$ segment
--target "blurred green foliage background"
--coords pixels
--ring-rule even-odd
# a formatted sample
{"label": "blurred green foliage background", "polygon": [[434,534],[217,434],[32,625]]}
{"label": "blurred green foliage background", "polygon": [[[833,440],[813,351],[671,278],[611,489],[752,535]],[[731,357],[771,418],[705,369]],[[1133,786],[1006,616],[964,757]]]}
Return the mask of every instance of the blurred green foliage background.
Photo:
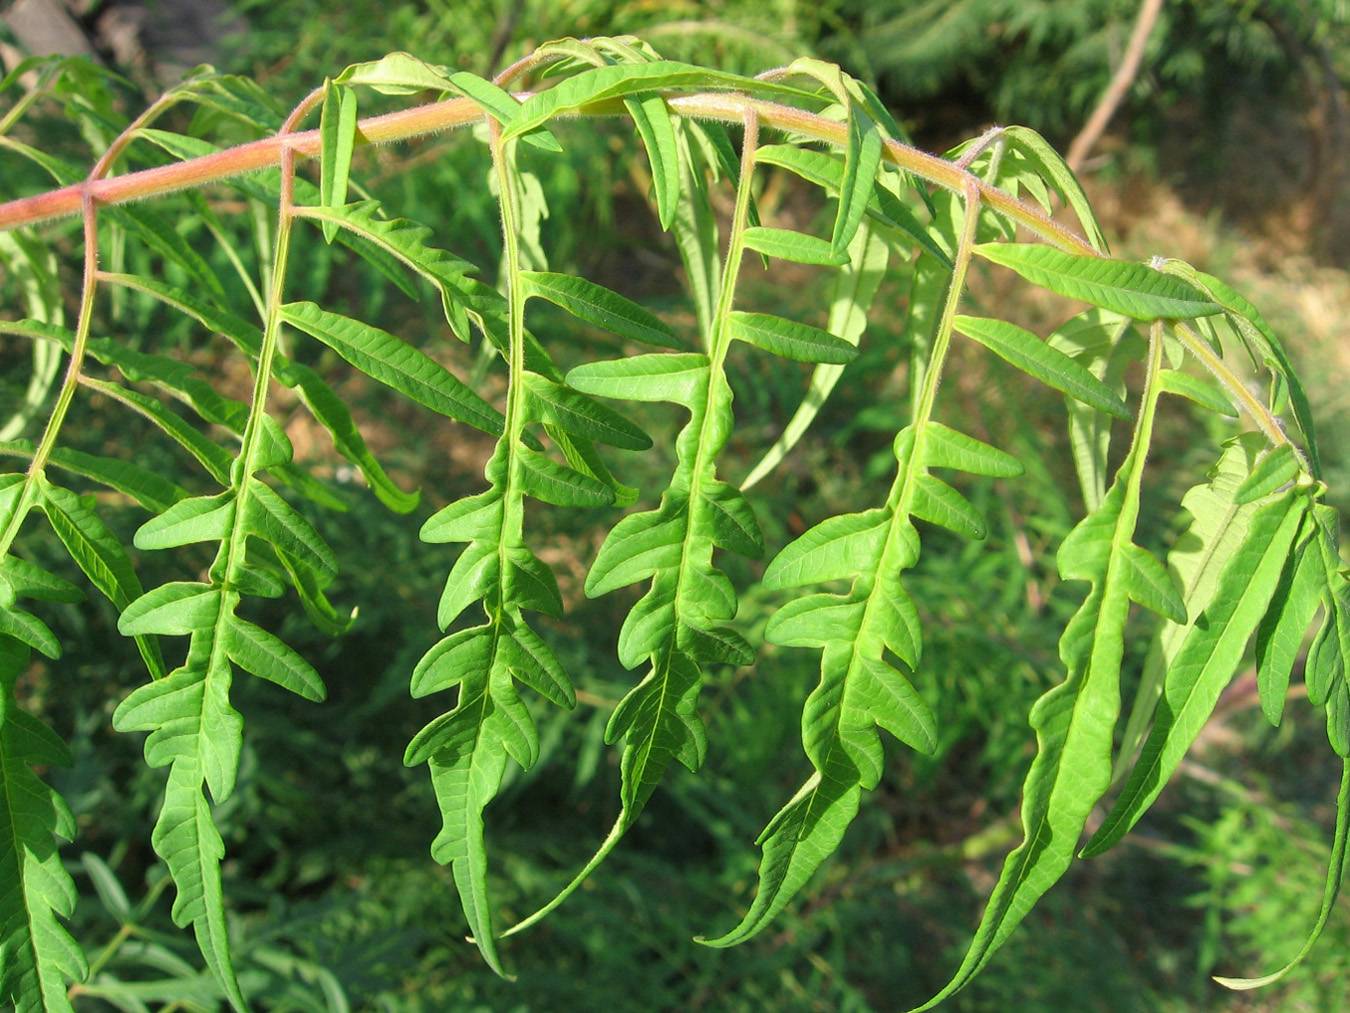
{"label": "blurred green foliage background", "polygon": [[[912,582],[930,638],[918,688],[939,705],[943,740],[932,758],[889,747],[889,771],[828,868],[767,934],[730,952],[699,947],[692,937],[722,930],[738,915],[755,877],[754,835],[803,775],[796,715],[817,674],[814,654],[766,646],[754,668],[721,672],[704,700],[713,750],[700,776],[674,771],[618,854],[555,916],[507,948],[519,980],[495,979],[465,942],[449,875],[427,856],[437,814],[425,773],[402,767],[403,748],[433,705],[408,699],[407,672],[435,637],[435,606],[448,559],[415,539],[421,518],[448,499],[476,490],[485,448],[461,432],[436,433],[356,380],[341,389],[400,478],[423,487],[424,506],[412,519],[389,514],[316,446],[309,461],[350,509],[327,533],[345,567],[333,597],[360,615],[350,634],[328,641],[283,608],[262,617],[325,672],[331,699],[319,708],[240,680],[237,703],[249,728],[241,788],[219,814],[244,983],[260,1010],[501,1011],[890,1011],[921,1001],[942,985],[959,958],[1002,855],[1015,841],[1018,788],[1033,751],[1026,710],[1060,675],[1055,639],[1077,600],[1057,585],[1052,552],[1079,510],[1058,401],[973,353],[952,374],[964,431],[988,433],[1034,467],[1020,480],[965,489],[992,521],[987,543],[932,537]],[[252,76],[283,108],[344,66],[397,49],[487,75],[551,37],[634,33],[671,57],[753,72],[815,53],[872,82],[924,147],[942,149],[996,121],[1031,125],[1066,147],[1107,85],[1139,8],[1134,0],[446,0],[244,0],[217,41],[219,68]],[[1336,330],[1350,304],[1345,229],[1347,18],[1339,0],[1175,0],[1154,29],[1141,70],[1086,176],[1120,256],[1179,255],[1236,283],[1282,331],[1321,411],[1333,488],[1350,486],[1342,440],[1350,350]],[[1039,906],[983,977],[945,1007],[954,1011],[1343,1010],[1350,1000],[1350,924],[1342,905],[1310,963],[1278,988],[1245,995],[1220,990],[1209,974],[1266,972],[1288,957],[1315,913],[1327,853],[1335,778],[1316,717],[1296,704],[1278,732],[1266,726],[1242,678],[1159,807],[1117,851],[1081,866]],[[110,732],[110,712],[142,677],[134,648],[116,634],[113,613],[67,606],[52,624],[72,644],[59,678],[35,680],[32,700],[75,741],[76,766],[50,775],[79,818],[83,838],[65,851],[85,895],[74,928],[98,969],[77,1009],[214,1010],[191,942],[171,927],[166,879],[147,843],[161,774],[143,769],[139,742]],[[569,611],[550,641],[581,689],[576,715],[537,712],[546,747],[537,768],[515,780],[488,812],[501,904],[520,916],[561,886],[599,841],[614,815],[616,755],[601,743],[608,710],[633,678],[613,661],[616,605],[581,595],[583,571],[613,515],[598,510],[583,523],[540,515]],[[554,269],[581,271],[678,319],[677,255],[646,209],[645,163],[620,127],[585,125],[563,135],[569,157],[532,162],[552,209],[542,239]],[[779,546],[829,512],[845,509],[874,473],[907,400],[903,279],[887,284],[859,359],[805,441],[756,493],[767,543]],[[482,149],[468,138],[440,137],[360,155],[354,176],[398,213],[436,226],[437,242],[492,265],[501,245]],[[447,340],[437,307],[413,305],[315,243],[295,284],[475,369]],[[804,375],[787,364],[745,359],[735,392],[746,416],[782,426],[799,400]],[[166,315],[129,303],[125,321],[209,365],[214,352]],[[756,297],[786,316],[821,305],[813,276],[765,276]],[[763,201],[805,225],[823,211],[785,181],[769,180]],[[1166,449],[1183,468],[1196,441],[1223,438],[1170,416]],[[43,142],[80,164],[81,142],[47,109]],[[668,462],[619,462],[624,482],[659,489]],[[1166,543],[1179,489],[1157,489],[1153,539]],[[269,225],[221,216],[223,223],[265,250]],[[762,623],[778,602],[750,590],[741,616]],[[92,414],[84,429],[91,444],[128,439]],[[656,411],[642,422],[668,446],[675,423]],[[738,449],[746,471],[774,435]],[[578,331],[579,348],[606,339]]]}

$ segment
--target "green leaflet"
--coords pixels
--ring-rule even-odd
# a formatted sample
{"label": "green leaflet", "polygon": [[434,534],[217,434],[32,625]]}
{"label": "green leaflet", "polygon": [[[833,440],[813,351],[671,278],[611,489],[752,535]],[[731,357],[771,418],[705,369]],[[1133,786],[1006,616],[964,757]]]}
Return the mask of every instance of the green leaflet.
{"label": "green leaflet", "polygon": [[1283,444],[1262,455],[1248,477],[1236,491],[1234,501],[1240,505],[1254,502],[1272,494],[1298,477],[1303,468],[1291,445]]}
{"label": "green leaflet", "polygon": [[1209,717],[1220,695],[1241,662],[1247,643],[1265,614],[1285,567],[1285,561],[1309,505],[1308,496],[1293,491],[1256,511],[1251,517],[1245,540],[1227,563],[1203,621],[1192,625],[1168,667],[1152,731],[1126,785],[1107,818],[1082,851],[1085,858],[1103,852],[1119,840],[1151,805]]}
{"label": "green leaflet", "polygon": [[28,649],[9,637],[0,637],[0,837],[9,845],[0,851],[0,922],[0,1001],[8,1001],[15,1013],[70,1013],[72,1008],[67,998],[67,984],[85,980],[89,969],[82,951],[60,921],[71,916],[76,900],[76,887],[60,861],[56,840],[74,840],[75,820],[63,799],[33,773],[32,765],[69,765],[72,757],[62,741],[40,721],[19,710],[14,695],[15,682],[28,663]]}
{"label": "green leaflet", "polygon": [[731,338],[747,342],[773,354],[796,361],[844,364],[856,358],[858,351],[856,346],[825,331],[798,322],[767,314],[733,311],[728,317],[728,328]]}
{"label": "green leaflet", "polygon": [[1313,513],[1322,508],[1314,505],[1295,541],[1297,547],[1286,564],[1271,605],[1257,630],[1255,644],[1259,694],[1264,714],[1274,727],[1280,723],[1293,667],[1301,651],[1305,637],[1321,602],[1326,582],[1326,574],[1321,565],[1320,551],[1313,541],[1319,533]]}
{"label": "green leaflet", "polygon": [[87,377],[84,382],[86,386],[124,404],[143,415],[158,426],[177,443],[191,454],[220,485],[229,485],[229,470],[233,459],[228,451],[207,437],[157,400],[134,390]]}
{"label": "green leaflet", "polygon": [[[867,204],[867,211],[874,222],[901,234],[949,270],[952,265],[950,254],[935,242],[930,232],[895,194],[878,180],[874,185]],[[767,145],[757,150],[757,161],[785,168],[831,193],[838,193],[842,184],[844,171],[843,163],[836,157],[822,152],[789,145]]]}
{"label": "green leaflet", "polygon": [[234,524],[235,504],[233,493],[227,492],[209,497],[197,497],[180,501],[138,529],[134,537],[135,547],[142,549],[163,549],[197,542],[218,541],[225,538]]}
{"label": "green leaflet", "polygon": [[661,227],[668,232],[673,225],[680,192],[679,150],[673,123],[664,99],[658,94],[643,96],[632,96],[625,99],[625,105],[642,139],[651,168],[653,188]]}
{"label": "green leaflet", "polygon": [[614,410],[568,387],[526,370],[523,377],[529,392],[530,411],[529,416],[532,420],[558,427],[568,433],[608,445],[631,450],[645,450],[651,447],[651,439],[642,429]]}
{"label": "green leaflet", "polygon": [[226,626],[222,644],[230,660],[246,672],[275,683],[290,691],[311,701],[320,702],[326,698],[326,690],[320,676],[300,655],[273,635],[253,624],[233,616]]}
{"label": "green leaflet", "polygon": [[748,228],[743,235],[743,241],[746,247],[769,256],[798,263],[837,266],[847,261],[847,253],[836,253],[829,242],[803,233],[790,230],[760,226]]}
{"label": "green leaflet", "polygon": [[537,271],[523,271],[521,277],[526,296],[542,298],[559,306],[578,318],[621,336],[651,345],[677,349],[683,347],[678,336],[658,317],[622,296],[583,278]]}
{"label": "green leaflet", "polygon": [[[1078,180],[1063,158],[1041,135],[1025,126],[1011,126],[1002,131],[1010,149],[1020,155],[1040,178],[1051,186],[1064,204],[1073,210],[1092,246],[1104,254],[1107,250],[1107,243],[1094,213]],[[1055,210],[1048,201],[1041,201],[1047,212]]]}
{"label": "green leaflet", "polygon": [[1187,319],[1219,312],[1221,307],[1203,293],[1173,277],[1144,264],[1074,255],[1040,244],[986,243],[976,247],[975,252],[990,261],[1012,269],[1033,283],[1070,298],[1076,299],[1141,320],[1166,319]]}
{"label": "green leaflet", "polygon": [[[71,557],[94,585],[120,610],[125,610],[131,602],[141,594],[142,588],[124,548],[98,515],[75,494],[52,484],[43,476],[39,481],[40,497],[37,504]],[[158,645],[152,638],[137,636],[137,647],[152,677],[160,677],[164,671],[164,664]]]}
{"label": "green leaflet", "polygon": [[1057,552],[1061,578],[1089,582],[1092,588],[1060,638],[1060,656],[1068,672],[1065,681],[1042,696],[1033,707],[1029,720],[1037,735],[1037,753],[1024,783],[1022,811],[1024,841],[1008,856],[965,957],[949,984],[920,1009],[930,1009],[961,989],[985,965],[1039,898],[1069,867],[1090,812],[1110,785],[1114,728],[1120,709],[1119,682],[1124,650],[1124,630],[1131,602],[1185,617],[1185,605],[1160,564],[1132,543],[1139,508],[1140,484],[1158,397],[1162,347],[1157,334],[1151,343],[1146,382],[1131,450],[1101,504],[1071,531]]}
{"label": "green leaflet", "polygon": [[1011,364],[1047,384],[1090,406],[1117,418],[1128,419],[1132,417],[1128,406],[1109,388],[1090,372],[1062,352],[1020,327],[1002,320],[957,316],[955,325],[958,331],[976,340]]}
{"label": "green leaflet", "polygon": [[883,546],[889,526],[889,513],[881,508],[860,513],[836,515],[823,521],[800,536],[778,553],[766,569],[763,578],[764,586],[771,589],[794,587],[853,577],[871,560],[875,559]]}
{"label": "green leaflet", "polygon": [[1161,375],[1162,388],[1164,392],[1186,397],[1192,401],[1218,414],[1236,418],[1238,413],[1228,396],[1218,387],[1207,380],[1174,370],[1165,370]]}
{"label": "green leaflet", "polygon": [[[330,225],[337,225],[430,282],[440,294],[445,319],[458,338],[467,342],[470,338],[467,304],[471,290],[466,276],[477,270],[471,263],[426,243],[432,231],[427,226],[401,218],[387,219],[379,217],[380,205],[371,199],[338,206],[296,207],[295,214],[316,220],[327,230]],[[392,274],[413,298],[416,294],[402,279],[401,271]]]}
{"label": "green leaflet", "polygon": [[578,391],[601,396],[641,401],[666,401],[688,406],[696,403],[707,384],[709,365],[707,356],[699,353],[649,354],[624,359],[589,363],[576,367],[567,374],[567,384]]}
{"label": "green leaflet", "polygon": [[405,492],[396,485],[370,451],[345,402],[308,367],[295,363],[288,363],[281,381],[292,383],[312,415],[329,433],[337,450],[349,461],[356,465],[379,500],[395,512],[408,513],[417,507],[420,497],[417,491]]}
{"label": "green leaflet", "polygon": [[878,126],[857,108],[851,108],[848,121],[848,140],[839,188],[839,204],[830,243],[833,255],[839,259],[844,256],[866,211],[880,165],[883,146],[883,140]]}
{"label": "green leaflet", "polygon": [[1302,963],[1318,940],[1334,909],[1342,883],[1350,838],[1350,761],[1343,760],[1341,783],[1337,798],[1337,816],[1334,837],[1322,901],[1317,920],[1300,950],[1285,966],[1274,972],[1254,978],[1240,978],[1216,976],[1213,980],[1226,987],[1236,990],[1250,990],[1276,983]]}
{"label": "green leaflet", "polygon": [[174,228],[171,222],[142,206],[123,205],[101,208],[100,214],[136,238],[164,258],[166,262],[182,268],[197,283],[203,285],[217,301],[224,303],[228,301],[220,281],[204,260]]}
{"label": "green leaflet", "polygon": [[[831,294],[827,331],[852,344],[859,343],[867,322],[867,313],[889,260],[890,248],[864,223],[859,228],[849,248],[848,262],[837,275]],[[807,430],[842,374],[843,365],[819,364],[813,373],[806,395],[780,436],[742,482],[742,489],[748,489],[770,472],[786,455]],[[827,249],[829,244],[816,240]],[[747,229],[746,236],[757,230]]]}
{"label": "green leaflet", "polygon": [[[1084,367],[1118,397],[1125,396],[1124,372],[1133,360],[1139,357],[1137,350],[1141,345],[1129,317],[1092,308],[1072,318],[1050,335],[1046,343],[1064,352]],[[1104,497],[1109,480],[1108,455],[1110,445],[1111,419],[1075,398],[1066,398],[1075,467],[1087,510],[1095,509]],[[1162,378],[1163,390],[1171,390],[1165,372]]]}
{"label": "green leaflet", "polygon": [[[321,152],[320,157],[320,197],[323,205],[332,206],[345,205],[352,158],[356,139],[357,107],[356,94],[349,88],[341,88],[330,80],[325,82],[320,127]],[[337,225],[329,220],[321,223],[325,241],[331,244],[337,232]]]}
{"label": "green leaflet", "polygon": [[1303,437],[1310,461],[1313,478],[1320,477],[1320,464],[1311,409],[1307,396],[1278,337],[1251,303],[1225,283],[1180,261],[1170,260],[1163,265],[1165,270],[1182,278],[1203,291],[1219,305],[1257,358],[1268,364],[1287,386],[1295,420]]}
{"label": "green leaflet", "polygon": [[318,339],[365,373],[433,410],[493,434],[502,433],[501,415],[447,370],[424,353],[389,333],[356,320],[327,311],[310,302],[290,303],[281,308],[282,317],[289,323]]}
{"label": "green leaflet", "polygon": [[679,88],[701,90],[729,89],[772,98],[810,100],[810,95],[795,88],[665,60],[638,65],[612,65],[584,70],[531,97],[523,103],[513,119],[503,127],[503,141],[528,133],[561,115],[577,111],[581,107],[661,89]]}

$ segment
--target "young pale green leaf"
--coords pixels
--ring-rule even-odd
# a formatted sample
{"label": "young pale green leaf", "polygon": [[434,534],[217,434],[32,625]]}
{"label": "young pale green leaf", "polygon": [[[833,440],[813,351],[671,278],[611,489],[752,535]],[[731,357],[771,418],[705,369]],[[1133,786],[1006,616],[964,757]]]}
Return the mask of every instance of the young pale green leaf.
{"label": "young pale green leaf", "polygon": [[612,409],[575,390],[529,371],[524,371],[523,379],[530,396],[529,417],[533,420],[556,426],[571,434],[611,446],[632,450],[645,450],[653,446],[650,437],[639,427]]}
{"label": "young pale green leaf", "polygon": [[662,229],[669,231],[674,223],[676,208],[680,195],[680,173],[678,144],[670,113],[664,99],[659,94],[625,97],[625,105],[642,139],[651,168],[652,184]]}
{"label": "young pale green leaf", "polygon": [[611,505],[614,501],[614,491],[608,486],[590,477],[558,463],[543,454],[519,446],[515,452],[520,464],[520,483],[524,493],[544,502],[567,507],[590,507]]}
{"label": "young pale green leaf", "polygon": [[1260,508],[1252,518],[1246,540],[1226,566],[1219,587],[1205,613],[1205,621],[1192,627],[1169,667],[1151,733],[1124,789],[1104,822],[1084,849],[1084,857],[1101,853],[1118,841],[1151,806],[1200,730],[1241,661],[1248,642],[1265,615],[1285,568],[1285,563],[1309,505],[1307,497],[1292,492]]}
{"label": "young pale green leaf", "polygon": [[[356,93],[350,88],[339,86],[330,80],[325,81],[320,126],[320,194],[322,205],[339,206],[345,204],[352,158],[356,141],[357,105]],[[326,220],[321,226],[326,241],[331,244],[337,232],[337,224]]]}
{"label": "young pale green leaf", "polygon": [[726,321],[731,339],[743,341],[776,355],[797,361],[842,364],[850,362],[858,356],[858,350],[856,346],[821,329],[773,315],[732,310]]}
{"label": "young pale green leaf", "polygon": [[1128,419],[1132,417],[1128,406],[1109,388],[1090,372],[1071,358],[1024,329],[1002,320],[959,316],[955,319],[955,328],[983,345],[1017,368],[1092,407],[1118,418]]}
{"label": "young pale green leaf", "polygon": [[839,579],[851,579],[879,556],[889,528],[890,512],[883,509],[873,509],[864,512],[838,515],[824,520],[784,547],[766,568],[762,581],[766,588],[777,589],[801,586]]}
{"label": "young pale green leaf", "polygon": [[233,491],[227,491],[216,496],[192,498],[180,501],[163,513],[142,525],[135,533],[133,543],[137,548],[145,550],[163,549],[201,542],[214,542],[224,540],[228,535],[234,522],[236,501]]}
{"label": "young pale green leaf", "polygon": [[791,230],[759,226],[747,228],[742,234],[742,241],[747,248],[771,257],[804,264],[839,266],[848,261],[848,252],[836,253],[829,242],[814,236]]}
{"label": "young pale green leaf", "polygon": [[1010,243],[986,243],[974,247],[975,252],[990,261],[1012,269],[1029,281],[1069,298],[1076,299],[1140,320],[1165,319],[1186,319],[1220,312],[1220,305],[1192,286],[1145,264],[1075,255],[1045,245]]}
{"label": "young pale green leaf", "polygon": [[356,320],[327,311],[310,302],[285,304],[280,310],[284,320],[321,341],[363,372],[431,409],[495,435],[503,431],[502,415],[443,367],[418,349],[389,333]]}
{"label": "young pale green leaf", "polygon": [[1302,470],[1302,465],[1295,454],[1292,446],[1286,443],[1272,449],[1261,457],[1251,473],[1238,489],[1235,495],[1235,502],[1239,504],[1252,503],[1274,493],[1282,487],[1296,479]]}
{"label": "young pale green leaf", "polygon": [[311,701],[320,702],[326,698],[326,689],[320,675],[300,655],[274,635],[251,623],[232,615],[226,622],[222,642],[229,659],[246,672],[274,683]]}
{"label": "young pale green leaf", "polygon": [[429,64],[406,52],[393,52],[378,60],[352,65],[346,68],[335,80],[338,85],[365,85],[383,94],[402,96],[413,95],[422,91],[444,92],[450,90],[450,74],[442,67]]}
{"label": "young pale green leaf", "polygon": [[584,393],[620,399],[643,401],[667,401],[689,406],[703,397],[708,385],[709,360],[701,353],[654,353],[622,359],[589,363],[573,368],[567,375],[567,385]]}
{"label": "young pale green leaf", "polygon": [[610,290],[580,277],[537,271],[523,271],[520,275],[526,297],[538,297],[557,305],[578,318],[617,335],[655,346],[676,349],[683,347],[679,337],[671,328],[648,310]]}

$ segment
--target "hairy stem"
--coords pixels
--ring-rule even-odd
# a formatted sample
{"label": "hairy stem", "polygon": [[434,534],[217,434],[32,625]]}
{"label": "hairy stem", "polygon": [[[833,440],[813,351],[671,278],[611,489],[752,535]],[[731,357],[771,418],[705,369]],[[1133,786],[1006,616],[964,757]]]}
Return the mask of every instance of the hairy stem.
{"label": "hairy stem", "polygon": [[[322,148],[318,129],[266,138],[202,157],[104,179],[90,180],[0,205],[0,230],[33,224],[77,213],[85,196],[100,205],[123,203],[222,180],[279,163],[285,149],[300,157],[316,157]],[[971,181],[979,188],[981,201],[1047,241],[1067,251],[1086,256],[1101,256],[1084,240],[1037,209],[988,184],[952,162],[894,140],[885,141],[884,158],[925,181],[962,194]],[[847,143],[847,125],[799,109],[734,93],[669,94],[666,105],[676,115],[740,124],[753,112],[763,127],[788,131],[841,147]],[[357,125],[357,145],[392,143],[483,120],[481,108],[469,99],[457,98],[363,119]],[[581,116],[621,115],[625,108],[619,99],[582,108]],[[515,98],[527,101],[531,93],[521,91]]]}

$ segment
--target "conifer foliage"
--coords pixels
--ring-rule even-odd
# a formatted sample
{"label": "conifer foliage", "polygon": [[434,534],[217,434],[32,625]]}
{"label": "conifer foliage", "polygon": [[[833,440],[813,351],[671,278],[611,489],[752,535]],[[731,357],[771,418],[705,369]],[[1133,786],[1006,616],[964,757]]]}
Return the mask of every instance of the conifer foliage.
{"label": "conifer foliage", "polygon": [[[23,305],[5,306],[0,330],[33,358],[33,381],[0,444],[12,470],[0,476],[0,1000],[22,1012],[71,1010],[68,990],[89,972],[66,926],[76,900],[59,848],[77,828],[40,773],[70,760],[59,733],[26,709],[22,687],[34,651],[59,681],[62,644],[43,618],[44,604],[105,595],[144,662],[144,680],[117,707],[112,727],[143,734],[145,763],[164,770],[164,797],[151,841],[176,889],[173,918],[194,932],[217,994],[239,1011],[250,1005],[234,966],[214,816],[236,788],[246,721],[230,702],[235,679],[259,678],[320,703],[326,695],[321,673],[286,642],[246,617],[250,598],[297,600],[310,621],[334,637],[351,624],[325,595],[340,567],[314,518],[335,499],[293,459],[276,392],[289,389],[384,505],[401,514],[419,507],[370,449],[348,406],[299,350],[311,340],[400,397],[496,440],[478,491],[431,514],[420,528],[429,554],[453,549],[438,615],[443,636],[408,673],[412,696],[443,700],[443,711],[408,742],[404,763],[427,768],[441,810],[433,860],[450,866],[472,939],[495,971],[507,974],[509,951],[501,944],[563,901],[620,844],[674,763],[697,772],[709,747],[699,695],[711,670],[754,665],[762,645],[738,619],[738,589],[723,568],[727,553],[757,560],[779,607],[761,633],[772,644],[818,652],[820,679],[800,718],[806,780],[767,824],[756,890],[739,920],[703,941],[729,947],[765,929],[838,846],[867,792],[885,777],[887,750],[936,748],[945,705],[915,687],[924,664],[924,624],[906,573],[921,565],[926,531],[980,540],[987,530],[954,475],[1017,478],[1024,464],[1006,450],[936,419],[951,350],[962,342],[998,357],[1063,395],[1085,512],[1057,552],[1082,604],[1062,631],[1062,676],[1029,715],[1037,752],[1022,790],[1023,841],[1006,860],[965,959],[930,1006],[964,987],[1074,860],[1116,844],[1155,800],[1253,643],[1263,707],[1275,723],[1306,637],[1309,700],[1325,709],[1331,749],[1350,757],[1350,601],[1308,402],[1276,334],[1232,288],[1184,263],[1113,260],[1078,182],[1040,136],[1023,128],[998,128],[942,158],[917,151],[866,86],[809,58],[753,79],[663,59],[635,38],[568,40],[544,46],[491,81],[398,54],[350,68],[320,86],[284,118],[252,82],[199,70],[129,123],[119,122],[89,70],[74,62],[25,65],[1,83],[0,145],[56,182],[0,205],[0,256]],[[493,907],[485,816],[510,764],[529,769],[541,755],[531,697],[575,708],[576,692],[542,622],[565,610],[554,571],[543,560],[529,502],[611,513],[583,589],[595,598],[636,585],[618,637],[618,661],[634,675],[629,693],[612,709],[605,740],[618,750],[620,814],[593,860],[533,916],[506,926]],[[696,326],[679,326],[588,278],[548,270],[539,182],[520,166],[525,145],[534,157],[566,158],[562,121],[622,117],[640,139],[650,168],[651,199],[682,260]],[[912,411],[893,437],[893,463],[885,495],[823,520],[784,546],[766,543],[749,488],[788,454],[868,335],[866,315],[887,273],[909,281]],[[370,198],[351,175],[356,148],[455,127],[474,129],[483,146],[505,246],[499,276],[459,255],[435,222],[413,222]],[[293,232],[310,228],[418,297],[433,292],[458,339],[483,343],[505,386],[478,389],[405,338],[322,303],[291,256]],[[1241,420],[1178,507],[1189,515],[1187,535],[1165,559],[1138,544],[1159,403],[1180,395],[1201,410]],[[734,343],[814,366],[800,409],[749,479],[738,483],[722,464],[737,425],[728,373]],[[271,255],[248,277],[242,257],[207,258],[145,199],[183,188],[228,188],[248,206],[268,209]],[[189,321],[194,340],[224,339],[253,377],[247,401],[148,334],[127,340],[108,303],[137,293]],[[744,307],[740,271],[748,256],[819,266],[834,273],[823,328]],[[183,453],[170,473],[150,470],[131,444],[106,457],[69,447],[72,407],[100,394],[104,408],[155,428]],[[969,274],[979,268],[1087,305],[1047,336],[963,305]],[[681,423],[667,484],[642,500],[608,465],[606,447],[642,453],[653,446],[624,403],[649,402]],[[38,99],[64,103],[100,154],[92,171],[15,138],[12,128]],[[765,172],[790,173],[817,189],[836,211],[819,236],[765,221],[755,199]],[[557,339],[531,326],[540,302],[614,335],[627,354],[561,368]],[[1120,742],[1121,672],[1131,614],[1147,615],[1157,638],[1129,726],[1137,735]],[[54,260],[53,220],[77,215],[84,272],[72,321]],[[1319,932],[1342,877],[1350,774],[1340,797]],[[103,488],[145,512],[128,543],[87,493]],[[28,533],[45,524],[70,556],[67,573],[40,566],[25,549]],[[174,106],[196,106],[193,122],[230,140],[155,125]],[[229,245],[216,210],[190,189],[187,204],[214,240]],[[144,587],[137,561],[185,559],[181,574]],[[1069,230],[1049,215],[1065,205],[1078,217]],[[362,119],[363,104],[403,108]],[[1090,814],[1108,814],[1084,846]]]}

